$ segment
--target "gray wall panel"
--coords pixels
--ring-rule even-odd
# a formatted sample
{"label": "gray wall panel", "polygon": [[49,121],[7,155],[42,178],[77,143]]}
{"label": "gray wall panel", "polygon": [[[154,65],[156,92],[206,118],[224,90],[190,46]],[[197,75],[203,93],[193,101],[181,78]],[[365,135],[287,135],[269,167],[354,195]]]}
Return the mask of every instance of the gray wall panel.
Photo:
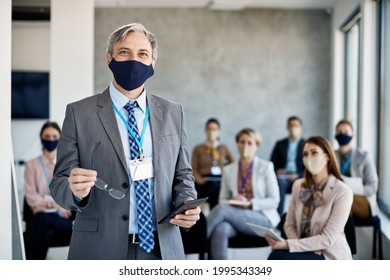
{"label": "gray wall panel", "polygon": [[147,91],[182,104],[186,112],[190,149],[204,140],[203,123],[211,116],[217,117],[222,122],[222,141],[228,144],[237,156],[234,138],[235,133],[243,127],[252,127],[258,130],[263,137],[263,144],[258,154],[263,158],[269,158],[273,146],[276,140],[286,135],[285,124],[287,117],[295,113],[304,120],[304,136],[317,135],[326,135],[329,130],[330,66],[330,16],[323,10],[264,10],[258,9],[239,11],[212,11],[205,9],[130,9],[103,8],[96,10],[95,21],[95,92],[101,92],[111,80],[111,74],[105,63],[105,51],[107,38],[112,31],[121,25],[132,22],[141,22],[157,36],[159,47],[159,55],[154,76],[147,83]]}

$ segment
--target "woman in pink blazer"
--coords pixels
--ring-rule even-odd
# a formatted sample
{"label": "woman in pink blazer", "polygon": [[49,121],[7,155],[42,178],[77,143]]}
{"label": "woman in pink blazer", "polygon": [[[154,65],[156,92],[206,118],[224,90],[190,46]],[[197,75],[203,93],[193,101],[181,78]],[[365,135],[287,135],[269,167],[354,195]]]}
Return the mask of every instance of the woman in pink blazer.
{"label": "woman in pink blazer", "polygon": [[314,260],[337,259],[352,259],[351,252],[344,233],[344,227],[350,214],[353,198],[352,191],[343,182],[333,150],[328,140],[322,137],[312,137],[305,141],[303,148],[303,159],[305,167],[304,178],[296,181],[293,186],[292,195],[284,226],[285,233],[288,239],[281,241],[277,241],[268,236],[265,237],[274,250],[270,255],[268,259],[273,260]]}

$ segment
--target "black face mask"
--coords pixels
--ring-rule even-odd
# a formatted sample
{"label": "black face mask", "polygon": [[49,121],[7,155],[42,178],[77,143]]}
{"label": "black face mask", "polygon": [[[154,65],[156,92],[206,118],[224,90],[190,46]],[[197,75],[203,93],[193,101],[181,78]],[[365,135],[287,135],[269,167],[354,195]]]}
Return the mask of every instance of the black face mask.
{"label": "black face mask", "polygon": [[41,143],[42,141],[43,146],[46,150],[50,152],[54,151],[57,147],[59,142],[59,140],[43,140],[42,138]]}
{"label": "black face mask", "polygon": [[118,85],[119,85],[126,90],[130,91],[135,89],[143,85],[147,79],[154,75],[154,70],[152,64],[146,65],[142,63],[135,60],[123,61],[118,62],[113,57],[110,63],[109,62],[109,67],[111,70]]}
{"label": "black face mask", "polygon": [[342,146],[349,144],[352,139],[352,136],[348,136],[350,135],[339,133],[341,134],[337,134],[335,137],[341,147]]}

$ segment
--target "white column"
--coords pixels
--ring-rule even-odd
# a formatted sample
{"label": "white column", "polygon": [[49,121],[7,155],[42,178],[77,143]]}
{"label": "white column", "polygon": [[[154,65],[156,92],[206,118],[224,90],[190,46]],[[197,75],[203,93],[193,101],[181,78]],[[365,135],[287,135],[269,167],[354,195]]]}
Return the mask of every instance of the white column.
{"label": "white column", "polygon": [[51,96],[50,105],[50,115],[52,120],[57,122],[61,125],[63,121],[67,104],[89,96],[93,95],[94,39],[94,0],[51,0],[51,25],[50,86]]}
{"label": "white column", "polygon": [[377,153],[378,129],[379,125],[378,118],[378,94],[377,90],[378,82],[378,66],[377,57],[378,53],[377,38],[377,2],[368,0],[363,0],[362,2],[363,12],[361,45],[361,67],[360,65],[361,80],[360,84],[361,88],[360,105],[360,131],[365,132],[360,135],[361,147],[367,149],[373,157],[376,163],[377,157]]}
{"label": "white column", "polygon": [[1,223],[0,238],[0,259],[5,260],[12,259],[12,221],[11,202],[12,204],[11,187],[12,183],[11,176],[11,160],[12,156],[11,133],[11,53],[12,5],[12,0],[2,0],[0,3],[0,58],[0,90],[1,94],[0,111],[0,129],[2,137],[1,136],[0,165],[0,176],[1,180],[0,193],[0,219]]}

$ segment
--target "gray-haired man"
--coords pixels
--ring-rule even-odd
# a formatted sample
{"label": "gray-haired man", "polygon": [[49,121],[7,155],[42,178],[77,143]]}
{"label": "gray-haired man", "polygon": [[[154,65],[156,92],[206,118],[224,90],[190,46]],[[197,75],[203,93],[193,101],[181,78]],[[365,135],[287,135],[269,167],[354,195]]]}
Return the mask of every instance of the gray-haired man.
{"label": "gray-haired man", "polygon": [[184,259],[184,253],[179,228],[175,226],[190,227],[199,219],[200,208],[192,209],[177,215],[166,224],[156,223],[171,210],[172,206],[196,198],[191,167],[189,161],[185,123],[182,106],[147,93],[144,87],[145,81],[153,75],[157,56],[157,43],[154,35],[138,23],[124,25],[112,33],[108,39],[106,62],[113,74],[113,80],[109,87],[102,93],[68,105],[58,150],[58,158],[50,190],[56,202],[66,208],[78,210],[74,225],[68,259]]}

